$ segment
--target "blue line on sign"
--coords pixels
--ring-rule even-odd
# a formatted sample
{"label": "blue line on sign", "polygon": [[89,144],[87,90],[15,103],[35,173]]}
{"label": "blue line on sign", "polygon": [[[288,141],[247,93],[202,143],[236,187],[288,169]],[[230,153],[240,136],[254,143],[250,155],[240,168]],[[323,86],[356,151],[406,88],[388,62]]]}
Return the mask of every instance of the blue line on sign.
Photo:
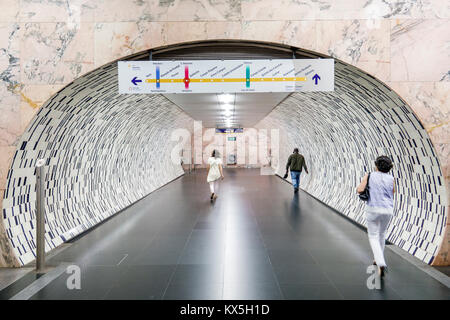
{"label": "blue line on sign", "polygon": [[160,87],[160,71],[159,66],[156,66],[156,88],[159,89]]}

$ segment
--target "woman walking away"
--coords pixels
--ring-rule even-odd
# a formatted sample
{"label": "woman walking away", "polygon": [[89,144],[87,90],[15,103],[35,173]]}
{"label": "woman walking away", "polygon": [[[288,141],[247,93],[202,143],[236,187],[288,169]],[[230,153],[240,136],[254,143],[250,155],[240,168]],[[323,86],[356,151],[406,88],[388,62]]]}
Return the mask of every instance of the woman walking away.
{"label": "woman walking away", "polygon": [[384,257],[384,252],[386,233],[387,228],[393,213],[393,196],[395,192],[394,177],[388,173],[393,167],[392,161],[386,156],[380,156],[375,160],[376,171],[371,173],[369,179],[367,173],[363,178],[360,184],[357,188],[357,193],[362,193],[366,187],[368,179],[369,181],[369,199],[366,208],[366,218],[369,242],[371,246],[374,257],[374,265],[378,266],[379,277],[383,277],[387,270],[387,266]]}
{"label": "woman walking away", "polygon": [[222,159],[219,158],[219,154],[217,150],[213,150],[211,157],[208,160],[208,164],[207,181],[209,184],[211,193],[211,197],[210,198],[212,202],[216,197],[217,199],[217,195],[216,193],[218,185],[218,180],[224,178],[223,174],[222,163]]}

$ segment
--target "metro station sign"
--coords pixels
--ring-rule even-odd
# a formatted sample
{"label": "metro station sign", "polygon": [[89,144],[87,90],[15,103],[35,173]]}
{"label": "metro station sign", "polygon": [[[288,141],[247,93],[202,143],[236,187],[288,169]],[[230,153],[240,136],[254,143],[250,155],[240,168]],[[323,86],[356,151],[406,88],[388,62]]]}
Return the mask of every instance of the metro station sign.
{"label": "metro station sign", "polygon": [[266,60],[203,60],[181,61],[118,61],[119,94],[182,93],[234,93],[257,92],[334,91],[334,59],[268,59]]}
{"label": "metro station sign", "polygon": [[243,133],[243,128],[216,128],[215,130],[215,134],[216,133],[230,134]]}

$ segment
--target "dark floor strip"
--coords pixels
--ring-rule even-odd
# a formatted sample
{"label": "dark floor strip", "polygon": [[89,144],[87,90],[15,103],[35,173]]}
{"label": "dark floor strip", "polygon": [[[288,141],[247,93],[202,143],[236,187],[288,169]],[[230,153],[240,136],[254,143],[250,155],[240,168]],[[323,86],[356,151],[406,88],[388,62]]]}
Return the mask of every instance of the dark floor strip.
{"label": "dark floor strip", "polygon": [[22,277],[7,287],[0,291],[0,300],[7,300],[11,298],[30,285],[36,280],[40,278],[43,275],[39,275],[32,271]]}

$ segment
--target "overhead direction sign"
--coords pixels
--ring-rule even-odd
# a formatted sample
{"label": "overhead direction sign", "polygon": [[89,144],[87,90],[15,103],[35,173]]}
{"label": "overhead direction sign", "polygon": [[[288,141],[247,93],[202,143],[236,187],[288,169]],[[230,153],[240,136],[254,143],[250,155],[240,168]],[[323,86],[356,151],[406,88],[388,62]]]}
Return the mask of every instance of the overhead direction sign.
{"label": "overhead direction sign", "polygon": [[306,91],[334,91],[334,59],[274,59],[270,60],[204,60],[182,61],[118,61],[119,85],[119,93],[127,94],[172,93],[223,93],[256,92],[283,92]]}

